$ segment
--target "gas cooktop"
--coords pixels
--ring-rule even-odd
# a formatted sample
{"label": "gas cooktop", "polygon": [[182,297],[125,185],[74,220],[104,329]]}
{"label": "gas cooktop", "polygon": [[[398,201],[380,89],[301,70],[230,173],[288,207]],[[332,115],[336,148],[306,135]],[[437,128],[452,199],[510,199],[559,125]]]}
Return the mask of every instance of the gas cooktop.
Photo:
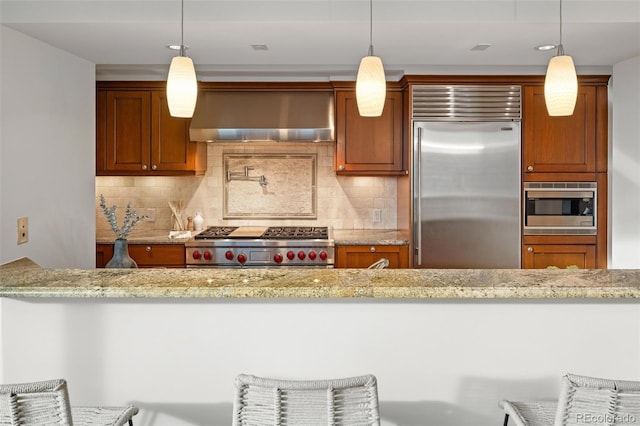
{"label": "gas cooktop", "polygon": [[268,239],[272,240],[276,239],[283,240],[325,239],[329,239],[329,234],[328,227],[302,227],[294,226],[272,227],[239,227],[233,226],[229,227],[213,226],[203,231],[194,237],[197,240],[234,239]]}
{"label": "gas cooktop", "polygon": [[284,226],[277,227],[257,226],[214,226],[203,231],[185,243],[187,267],[301,267],[332,268],[334,263],[334,242],[330,227]]}

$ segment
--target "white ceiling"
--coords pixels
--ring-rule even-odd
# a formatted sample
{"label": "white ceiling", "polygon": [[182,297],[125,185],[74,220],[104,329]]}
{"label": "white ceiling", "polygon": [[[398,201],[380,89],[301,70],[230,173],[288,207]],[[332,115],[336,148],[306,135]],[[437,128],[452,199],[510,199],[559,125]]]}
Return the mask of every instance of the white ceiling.
{"label": "white ceiling", "polygon": [[[251,79],[354,79],[360,58],[367,53],[369,42],[369,0],[184,0],[184,39],[200,80]],[[382,58],[390,81],[404,74],[433,73],[543,73],[552,52],[537,52],[533,46],[559,41],[559,0],[373,0],[373,42],[375,54]],[[0,0],[0,23],[96,63],[98,78],[165,78],[173,52],[164,46],[180,43],[180,0]],[[566,53],[572,56],[580,74],[610,72],[613,64],[640,55],[640,0],[563,0],[563,40]],[[485,43],[492,45],[484,51],[472,51],[473,46]],[[267,44],[267,51],[253,50],[251,44]]]}

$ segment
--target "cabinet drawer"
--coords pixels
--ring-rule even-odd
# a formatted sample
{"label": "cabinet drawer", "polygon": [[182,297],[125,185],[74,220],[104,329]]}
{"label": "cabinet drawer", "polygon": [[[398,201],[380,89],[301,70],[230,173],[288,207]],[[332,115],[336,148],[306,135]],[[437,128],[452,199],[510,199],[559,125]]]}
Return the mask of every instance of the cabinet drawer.
{"label": "cabinet drawer", "polygon": [[366,268],[383,257],[389,260],[389,268],[408,268],[408,246],[404,245],[340,245],[336,247],[336,257],[335,268]]}
{"label": "cabinet drawer", "polygon": [[183,245],[163,244],[129,244],[129,254],[136,262],[140,267],[151,266],[185,266],[185,249]]}
{"label": "cabinet drawer", "polygon": [[[183,244],[134,244],[128,243],[129,256],[137,263],[138,267],[175,267],[180,268],[185,267],[185,249]],[[113,244],[96,244],[96,268],[103,268],[113,256]]]}

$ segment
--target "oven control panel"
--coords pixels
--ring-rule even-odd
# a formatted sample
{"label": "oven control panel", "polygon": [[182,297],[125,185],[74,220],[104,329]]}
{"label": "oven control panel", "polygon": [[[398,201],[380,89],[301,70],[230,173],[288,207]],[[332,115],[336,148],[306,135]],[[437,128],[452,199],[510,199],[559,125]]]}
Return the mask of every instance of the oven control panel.
{"label": "oven control panel", "polygon": [[195,267],[278,267],[321,267],[332,268],[334,264],[334,247],[209,247],[204,246],[200,247],[186,247],[186,266]]}

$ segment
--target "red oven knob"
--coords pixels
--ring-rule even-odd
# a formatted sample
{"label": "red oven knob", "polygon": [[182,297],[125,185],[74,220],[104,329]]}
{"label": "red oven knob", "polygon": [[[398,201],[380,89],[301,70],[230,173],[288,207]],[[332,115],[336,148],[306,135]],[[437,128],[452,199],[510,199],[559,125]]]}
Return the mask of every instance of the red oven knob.
{"label": "red oven knob", "polygon": [[295,253],[292,251],[288,251],[286,255],[289,260],[293,260],[295,257]]}
{"label": "red oven knob", "polygon": [[206,260],[210,260],[212,259],[212,255],[210,251],[205,251],[203,255],[204,259]]}
{"label": "red oven knob", "polygon": [[196,260],[200,259],[201,258],[201,254],[200,253],[198,250],[195,250],[192,254],[193,259]]}
{"label": "red oven knob", "polygon": [[310,251],[308,254],[309,259],[311,260],[315,260],[317,256],[315,252],[314,251]]}
{"label": "red oven knob", "polygon": [[243,264],[247,261],[247,257],[244,253],[240,253],[237,257],[238,262],[242,264]]}
{"label": "red oven knob", "polygon": [[234,254],[231,250],[227,250],[225,254],[225,258],[228,260],[233,260],[234,256]]}
{"label": "red oven knob", "polygon": [[283,261],[283,257],[282,254],[278,253],[277,252],[274,256],[274,261],[277,263],[281,263]]}
{"label": "red oven knob", "polygon": [[325,260],[326,260],[328,256],[326,252],[325,251],[321,251],[319,254],[320,259],[324,261]]}
{"label": "red oven knob", "polygon": [[300,260],[304,260],[306,256],[305,252],[303,251],[299,251],[297,255]]}

